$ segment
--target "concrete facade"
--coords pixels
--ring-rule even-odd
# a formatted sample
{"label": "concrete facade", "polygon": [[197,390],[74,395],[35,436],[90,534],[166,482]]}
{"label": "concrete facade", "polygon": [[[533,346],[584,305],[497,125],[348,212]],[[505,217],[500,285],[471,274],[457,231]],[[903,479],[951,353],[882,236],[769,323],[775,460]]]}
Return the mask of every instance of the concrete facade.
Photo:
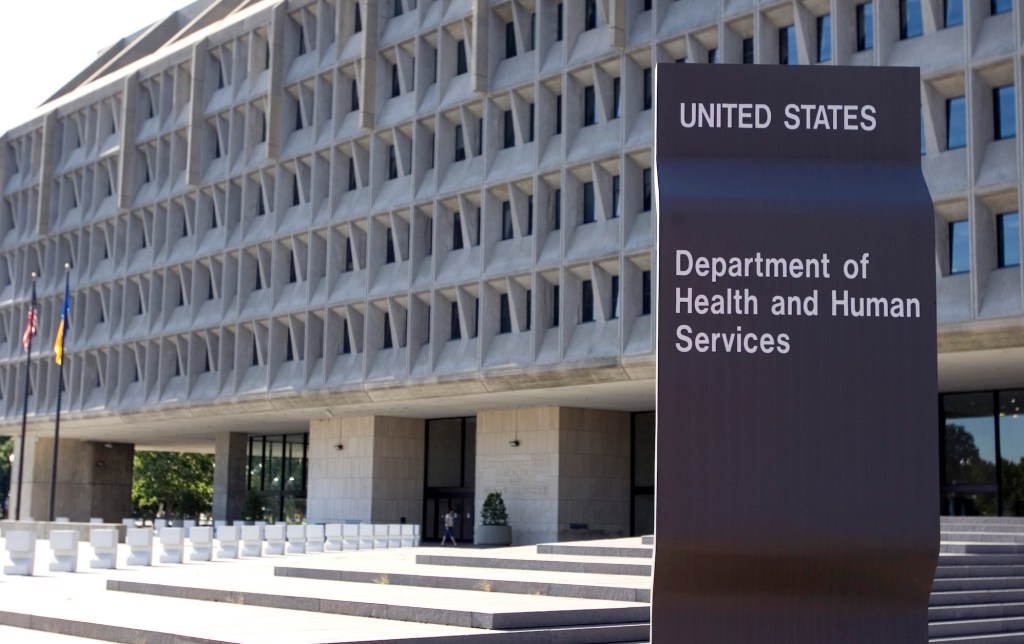
{"label": "concrete facade", "polygon": [[[475,492],[478,506],[489,488],[504,488],[522,540],[558,538],[582,525],[611,534],[629,530],[629,413],[654,410],[654,300],[651,71],[658,62],[779,64],[781,31],[791,35],[797,64],[920,66],[924,171],[935,205],[941,392],[1024,387],[1024,278],[1019,265],[1000,266],[998,216],[1021,211],[1022,137],[996,135],[995,89],[1022,85],[1022,11],[1018,3],[996,16],[985,1],[964,1],[962,24],[946,26],[942,0],[921,0],[921,35],[900,33],[900,0],[506,0],[199,0],[106,50],[29,119],[0,138],[0,433],[18,433],[25,377],[21,338],[33,271],[39,273],[39,336],[29,378],[30,440],[50,433],[57,393],[64,386],[62,432],[69,440],[137,444],[140,448],[217,451],[233,474],[218,474],[218,510],[230,515],[238,505],[238,435],[309,433],[308,517],[320,520],[416,520],[423,511],[423,427],[429,418],[479,417]],[[59,320],[65,262],[72,264],[72,322],[62,383],[49,348]],[[951,270],[950,222],[970,227],[970,271]],[[964,144],[950,143],[947,104],[964,96]],[[1012,118],[1017,133],[1024,127],[1016,88]],[[519,429],[521,446],[509,450],[508,428]]]}

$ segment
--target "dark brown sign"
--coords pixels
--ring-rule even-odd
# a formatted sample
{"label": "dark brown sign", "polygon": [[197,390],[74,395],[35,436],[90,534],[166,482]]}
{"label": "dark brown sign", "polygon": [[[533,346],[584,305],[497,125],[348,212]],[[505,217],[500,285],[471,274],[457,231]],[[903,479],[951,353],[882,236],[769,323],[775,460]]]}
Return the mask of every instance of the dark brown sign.
{"label": "dark brown sign", "polygon": [[656,536],[652,623],[653,642],[927,642],[927,607],[938,551],[938,472],[934,228],[932,204],[919,166],[919,78],[917,69],[661,64],[656,69],[656,174],[659,215]]}

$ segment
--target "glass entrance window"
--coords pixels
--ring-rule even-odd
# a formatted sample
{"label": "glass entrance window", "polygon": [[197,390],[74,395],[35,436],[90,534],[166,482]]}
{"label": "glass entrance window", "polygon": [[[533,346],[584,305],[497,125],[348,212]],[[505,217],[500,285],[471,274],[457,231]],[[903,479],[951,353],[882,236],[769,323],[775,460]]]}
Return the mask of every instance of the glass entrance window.
{"label": "glass entrance window", "polygon": [[455,511],[458,517],[454,529],[456,541],[472,541],[475,520],[474,503],[475,487],[476,417],[429,420],[426,426],[426,444],[423,531],[422,535],[425,540],[440,540],[444,531],[443,516],[449,508]]}
{"label": "glass entrance window", "polygon": [[254,519],[297,523],[305,519],[308,464],[307,454],[308,444],[308,433],[259,436],[249,436],[247,486],[253,507],[247,509],[247,514],[255,514]]}
{"label": "glass entrance window", "polygon": [[645,412],[633,414],[632,485],[632,535],[649,535],[654,533],[654,496],[655,474],[655,412]]}
{"label": "glass entrance window", "polygon": [[942,514],[961,515],[998,515],[996,458],[997,450],[996,421],[993,406],[993,396],[991,392],[943,395],[943,416],[941,480],[943,499]]}
{"label": "glass entrance window", "polygon": [[1002,515],[1024,516],[1024,390],[999,391],[998,410],[1001,498]]}

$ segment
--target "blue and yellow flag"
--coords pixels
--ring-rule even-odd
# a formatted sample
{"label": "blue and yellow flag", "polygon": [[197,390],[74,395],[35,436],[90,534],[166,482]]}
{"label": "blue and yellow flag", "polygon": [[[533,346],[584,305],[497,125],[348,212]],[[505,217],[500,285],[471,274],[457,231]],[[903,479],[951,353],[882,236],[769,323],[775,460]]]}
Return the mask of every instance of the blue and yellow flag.
{"label": "blue and yellow flag", "polygon": [[64,352],[64,341],[67,329],[70,325],[69,313],[70,313],[70,304],[69,274],[66,274],[66,278],[65,293],[61,313],[61,320],[58,329],[54,347],[55,355],[55,363],[61,366]]}

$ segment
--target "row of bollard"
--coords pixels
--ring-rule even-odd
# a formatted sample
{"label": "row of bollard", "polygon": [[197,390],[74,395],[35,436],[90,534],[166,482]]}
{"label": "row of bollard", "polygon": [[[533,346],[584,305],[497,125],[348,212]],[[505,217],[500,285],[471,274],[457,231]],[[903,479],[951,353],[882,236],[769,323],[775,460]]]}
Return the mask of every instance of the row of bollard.
{"label": "row of bollard", "polygon": [[[216,527],[216,558],[221,559],[235,559],[245,557],[407,547],[419,546],[420,541],[419,526],[408,524],[320,524],[295,525],[274,524],[270,525],[221,525]],[[161,527],[158,533],[162,552],[159,557],[159,563],[174,564],[184,563],[186,533],[191,546],[189,560],[194,561],[212,561],[214,557],[214,527],[193,526],[188,528]],[[2,569],[5,575],[32,575],[35,561],[36,533],[26,531],[11,531],[5,534],[8,555],[12,563]],[[51,530],[49,538],[53,558],[49,566],[51,572],[75,572],[78,566],[79,542],[78,532],[73,530]],[[92,529],[90,533],[89,542],[94,554],[88,566],[95,569],[112,569],[116,567],[118,532],[114,529]],[[127,528],[125,542],[129,550],[126,564],[136,566],[150,566],[153,559],[154,528]]]}

